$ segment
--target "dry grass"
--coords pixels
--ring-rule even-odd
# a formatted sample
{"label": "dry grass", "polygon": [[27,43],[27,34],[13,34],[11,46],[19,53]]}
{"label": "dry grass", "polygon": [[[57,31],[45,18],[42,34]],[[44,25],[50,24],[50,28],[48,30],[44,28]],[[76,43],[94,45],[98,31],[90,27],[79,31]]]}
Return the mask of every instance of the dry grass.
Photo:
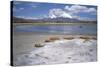
{"label": "dry grass", "polygon": [[46,40],[43,42],[53,42],[50,40]]}
{"label": "dry grass", "polygon": [[80,37],[80,39],[84,39],[83,43],[84,41],[84,43],[90,40],[92,38],[88,37]]}
{"label": "dry grass", "polygon": [[50,37],[43,42],[54,42],[56,40],[60,40],[60,38],[58,37]]}
{"label": "dry grass", "polygon": [[79,37],[82,39],[92,39],[97,40],[97,38],[95,37]]}
{"label": "dry grass", "polygon": [[95,37],[91,38],[94,40],[97,40],[97,38]]}
{"label": "dry grass", "polygon": [[59,40],[61,38],[57,37],[50,37],[49,40]]}
{"label": "dry grass", "polygon": [[90,40],[90,39],[97,40],[97,38],[95,37],[80,37],[80,39],[84,39],[84,43]]}
{"label": "dry grass", "polygon": [[38,47],[43,47],[45,45],[40,44],[36,44],[33,46]]}
{"label": "dry grass", "polygon": [[63,39],[71,40],[75,38],[73,37],[64,37]]}
{"label": "dry grass", "polygon": [[86,39],[86,40],[91,38],[89,37],[80,37],[80,39]]}

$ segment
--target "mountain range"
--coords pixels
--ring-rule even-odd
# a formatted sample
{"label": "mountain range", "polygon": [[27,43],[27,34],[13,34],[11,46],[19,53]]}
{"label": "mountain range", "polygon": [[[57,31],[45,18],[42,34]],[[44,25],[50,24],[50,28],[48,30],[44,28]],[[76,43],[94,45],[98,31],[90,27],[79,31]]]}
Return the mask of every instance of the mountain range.
{"label": "mountain range", "polygon": [[41,22],[48,23],[52,22],[50,23],[54,22],[59,23],[61,22],[64,23],[62,22],[67,23],[82,23],[80,22],[87,23],[91,23],[89,22],[93,23],[97,23],[97,21],[84,21],[76,19],[70,18],[56,17],[58,18],[50,18],[36,19],[27,19],[23,18],[13,17],[12,19],[14,23],[36,23]]}

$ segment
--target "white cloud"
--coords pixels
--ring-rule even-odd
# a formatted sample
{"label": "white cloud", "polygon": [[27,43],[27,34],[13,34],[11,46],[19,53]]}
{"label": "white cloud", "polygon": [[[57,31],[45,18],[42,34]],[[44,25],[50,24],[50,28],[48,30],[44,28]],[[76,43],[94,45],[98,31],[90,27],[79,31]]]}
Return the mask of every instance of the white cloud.
{"label": "white cloud", "polygon": [[93,14],[91,15],[96,15],[97,14],[97,10],[94,8],[89,8],[89,10],[87,10],[87,12]]}
{"label": "white cloud", "polygon": [[18,12],[24,10],[24,8],[23,7],[19,8],[13,7],[13,11],[16,12]]}
{"label": "white cloud", "polygon": [[69,6],[65,6],[64,10],[65,9],[68,10],[69,8]]}
{"label": "white cloud", "polygon": [[52,18],[62,17],[67,18],[72,18],[72,16],[63,10],[58,8],[54,8],[56,9],[50,9],[49,12],[49,17]]}
{"label": "white cloud", "polygon": [[85,6],[77,5],[71,5],[73,6],[68,7],[70,6],[65,6],[64,10],[65,8],[66,12],[72,13],[70,14],[76,14],[80,12],[82,13],[83,12],[92,14],[96,14],[96,12],[97,12],[95,8],[90,8]]}
{"label": "white cloud", "polygon": [[24,8],[22,7],[20,8],[18,9],[20,10],[24,10]]}
{"label": "white cloud", "polygon": [[86,13],[92,16],[92,15],[96,15],[97,14],[97,10],[95,8],[91,7],[84,6],[78,5],[71,5],[73,6],[68,7],[70,6],[65,6],[64,8],[67,13],[68,13],[74,18],[81,20],[96,20],[96,18],[84,17],[77,15],[78,14],[82,13],[80,14],[85,13]]}
{"label": "white cloud", "polygon": [[32,3],[27,5],[31,6],[29,7],[36,8],[40,6],[40,4],[38,3]]}
{"label": "white cloud", "polygon": [[33,5],[30,7],[35,8],[38,6]]}
{"label": "white cloud", "polygon": [[15,1],[12,2],[16,5],[21,4],[21,2]]}
{"label": "white cloud", "polygon": [[82,11],[82,12],[88,9],[87,7],[78,5],[73,5],[67,10],[77,13]]}
{"label": "white cloud", "polygon": [[39,19],[39,18],[27,16],[28,17],[24,16],[15,16],[18,18],[30,19]]}
{"label": "white cloud", "polygon": [[[82,19],[87,20],[91,20],[91,18],[78,16],[77,14],[82,13],[88,13],[90,15],[96,15],[96,11],[97,12],[95,8],[91,8],[86,6],[77,5],[73,5],[71,6],[65,6],[64,9],[57,8],[51,9],[49,11],[49,17],[52,18],[62,17],[67,18],[75,18],[80,20],[84,20]],[[95,19],[96,19],[96,18],[95,17]]]}

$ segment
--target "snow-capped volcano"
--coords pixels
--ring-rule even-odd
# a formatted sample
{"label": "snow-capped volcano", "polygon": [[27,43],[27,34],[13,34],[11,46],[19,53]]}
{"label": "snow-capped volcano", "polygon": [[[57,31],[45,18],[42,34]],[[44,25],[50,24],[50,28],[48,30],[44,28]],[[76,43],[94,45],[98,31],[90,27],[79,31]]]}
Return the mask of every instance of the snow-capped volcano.
{"label": "snow-capped volcano", "polygon": [[64,11],[60,9],[53,9],[49,11],[49,17],[52,18],[56,18],[60,17],[67,18],[72,18],[72,16]]}

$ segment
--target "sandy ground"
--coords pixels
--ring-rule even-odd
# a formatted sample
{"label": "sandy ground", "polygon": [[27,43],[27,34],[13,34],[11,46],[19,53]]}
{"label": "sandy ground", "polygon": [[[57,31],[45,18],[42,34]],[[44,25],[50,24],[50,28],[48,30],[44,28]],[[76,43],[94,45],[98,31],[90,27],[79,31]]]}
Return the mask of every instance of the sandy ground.
{"label": "sandy ground", "polygon": [[[14,65],[23,66],[27,65],[31,65],[48,64],[68,63],[85,62],[90,62],[97,61],[97,40],[91,39],[87,40],[89,41],[84,42],[84,39],[81,39],[78,37],[83,36],[92,37],[96,37],[96,36],[80,35],[54,35],[48,34],[42,35],[34,33],[15,33],[13,37],[13,51]],[[59,37],[61,40],[57,40],[53,42],[46,43],[43,41],[49,38],[54,36],[55,37]],[[45,44],[45,46],[41,47],[37,47],[37,48],[33,46],[37,43]],[[60,38],[62,38],[64,37],[74,37],[74,39],[70,40],[66,40]]]}

